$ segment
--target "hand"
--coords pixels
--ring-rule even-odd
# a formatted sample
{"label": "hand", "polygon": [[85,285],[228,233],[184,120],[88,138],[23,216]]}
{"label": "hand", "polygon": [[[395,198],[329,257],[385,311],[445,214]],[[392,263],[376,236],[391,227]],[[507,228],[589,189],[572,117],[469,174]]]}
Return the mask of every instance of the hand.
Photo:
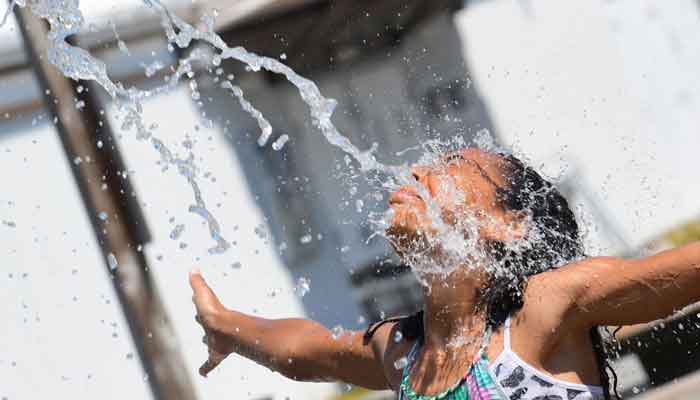
{"label": "hand", "polygon": [[232,352],[234,347],[230,336],[225,333],[223,327],[223,319],[227,311],[210,287],[206,283],[198,269],[193,269],[189,275],[189,281],[193,291],[192,300],[196,308],[196,313],[195,320],[203,327],[204,331],[203,343],[207,345],[209,354],[208,358],[199,369],[199,373],[204,377],[212,370],[216,367]]}

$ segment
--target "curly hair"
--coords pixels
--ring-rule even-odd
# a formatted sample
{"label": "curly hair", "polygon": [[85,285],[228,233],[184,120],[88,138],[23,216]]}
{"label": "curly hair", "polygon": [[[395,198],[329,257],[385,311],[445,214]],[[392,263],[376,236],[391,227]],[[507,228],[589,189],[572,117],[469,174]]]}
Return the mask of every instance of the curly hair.
{"label": "curly hair", "polygon": [[[487,249],[495,262],[499,263],[499,267],[490,272],[487,282],[480,291],[478,307],[485,314],[487,326],[493,329],[499,328],[509,316],[520,310],[524,304],[524,295],[529,277],[585,257],[584,248],[575,216],[567,201],[554,185],[513,155],[499,154],[504,162],[504,173],[507,183],[506,188],[495,184],[497,199],[506,210],[525,213],[530,220],[530,229],[524,246],[512,248],[502,242],[495,241],[488,243]],[[601,381],[606,398],[610,398],[610,374],[613,379],[613,393],[620,399],[617,389],[617,376],[609,362],[612,352],[613,335],[604,327],[593,327],[590,333],[601,376]],[[405,338],[419,340],[423,337],[423,310],[410,316],[391,318],[370,326],[365,333],[365,341],[369,340],[375,331],[384,323],[394,321],[399,322],[399,327]]]}
{"label": "curly hair", "polygon": [[[529,277],[553,269],[570,262],[585,257],[584,248],[575,216],[564,197],[553,184],[545,179],[537,172],[512,155],[500,154],[506,164],[504,174],[507,181],[507,188],[496,188],[498,200],[505,209],[513,211],[524,212],[531,220],[531,224],[536,231],[524,247],[510,250],[503,242],[493,242],[489,244],[489,249],[494,259],[501,263],[501,267],[489,275],[488,283],[480,292],[480,308],[485,311],[488,326],[496,328],[503,324],[507,317],[521,309],[524,304],[524,294]],[[617,392],[617,377],[609,362],[611,353],[610,336],[606,328],[595,327],[590,332],[601,374],[601,381],[606,397],[610,399],[610,382],[609,371],[613,379],[613,391],[616,397],[621,398]]]}
{"label": "curly hair", "polygon": [[480,297],[481,307],[486,310],[489,323],[494,327],[501,325],[507,316],[523,307],[523,295],[530,276],[553,269],[563,264],[584,257],[584,252],[577,221],[566,200],[554,186],[533,169],[527,166],[513,155],[501,155],[506,163],[504,174],[507,181],[507,187],[497,187],[496,192],[497,199],[506,210],[525,212],[531,220],[531,235],[537,236],[527,241],[526,245],[516,249],[509,248],[502,242],[497,241],[489,243],[489,250],[494,259],[501,263],[501,267],[491,273],[487,284]]}

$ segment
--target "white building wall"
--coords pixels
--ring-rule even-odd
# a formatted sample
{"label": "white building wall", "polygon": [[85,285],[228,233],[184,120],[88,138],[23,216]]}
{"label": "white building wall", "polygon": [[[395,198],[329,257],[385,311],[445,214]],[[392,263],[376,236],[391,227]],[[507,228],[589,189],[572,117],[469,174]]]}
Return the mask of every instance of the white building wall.
{"label": "white building wall", "polygon": [[[525,154],[536,167],[541,165],[552,175],[576,172],[577,178],[570,184],[578,194],[575,201],[592,213],[594,202],[623,241],[606,232],[592,232],[590,238],[594,248],[603,253],[625,252],[643,244],[669,228],[700,214],[697,199],[700,193],[696,175],[700,133],[700,10],[697,1],[607,1],[565,2],[553,0],[513,1],[512,0],[476,1],[457,15],[456,21],[465,42],[465,49],[474,80],[480,85],[502,140]],[[582,200],[582,192],[587,192],[594,201]]]}

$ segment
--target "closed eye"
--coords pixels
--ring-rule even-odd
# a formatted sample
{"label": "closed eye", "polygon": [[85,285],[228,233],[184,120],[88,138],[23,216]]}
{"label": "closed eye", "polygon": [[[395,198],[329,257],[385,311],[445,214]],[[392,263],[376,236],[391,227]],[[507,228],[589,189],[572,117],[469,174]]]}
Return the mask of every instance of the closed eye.
{"label": "closed eye", "polygon": [[455,160],[459,160],[464,161],[465,159],[461,154],[457,153],[453,154],[452,154],[446,157],[444,160],[447,163],[449,163]]}

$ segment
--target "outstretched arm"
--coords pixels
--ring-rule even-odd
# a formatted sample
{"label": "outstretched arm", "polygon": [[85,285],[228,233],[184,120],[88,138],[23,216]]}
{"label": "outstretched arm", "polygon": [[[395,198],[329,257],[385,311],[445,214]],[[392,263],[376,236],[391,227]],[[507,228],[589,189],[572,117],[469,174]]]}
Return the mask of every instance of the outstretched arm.
{"label": "outstretched arm", "polygon": [[630,260],[614,258],[596,258],[582,263],[571,269],[568,279],[574,287],[573,294],[574,313],[578,320],[588,325],[628,325],[647,322],[665,317],[693,303],[700,301],[700,241],[692,244],[662,252],[653,256]]}
{"label": "outstretched arm", "polygon": [[226,309],[196,269],[190,273],[190,281],[193,291],[193,301],[197,310],[197,320],[205,330],[204,342],[208,345],[209,359],[200,367],[200,374],[205,376],[231,353],[237,353],[282,374],[291,379],[302,381],[341,381],[372,389],[385,389],[389,387],[383,372],[381,357],[387,342],[389,328],[376,333],[372,343],[365,345],[362,341],[362,332],[347,332],[335,339],[331,332],[319,323],[303,319],[283,319],[275,320],[259,318]]}

